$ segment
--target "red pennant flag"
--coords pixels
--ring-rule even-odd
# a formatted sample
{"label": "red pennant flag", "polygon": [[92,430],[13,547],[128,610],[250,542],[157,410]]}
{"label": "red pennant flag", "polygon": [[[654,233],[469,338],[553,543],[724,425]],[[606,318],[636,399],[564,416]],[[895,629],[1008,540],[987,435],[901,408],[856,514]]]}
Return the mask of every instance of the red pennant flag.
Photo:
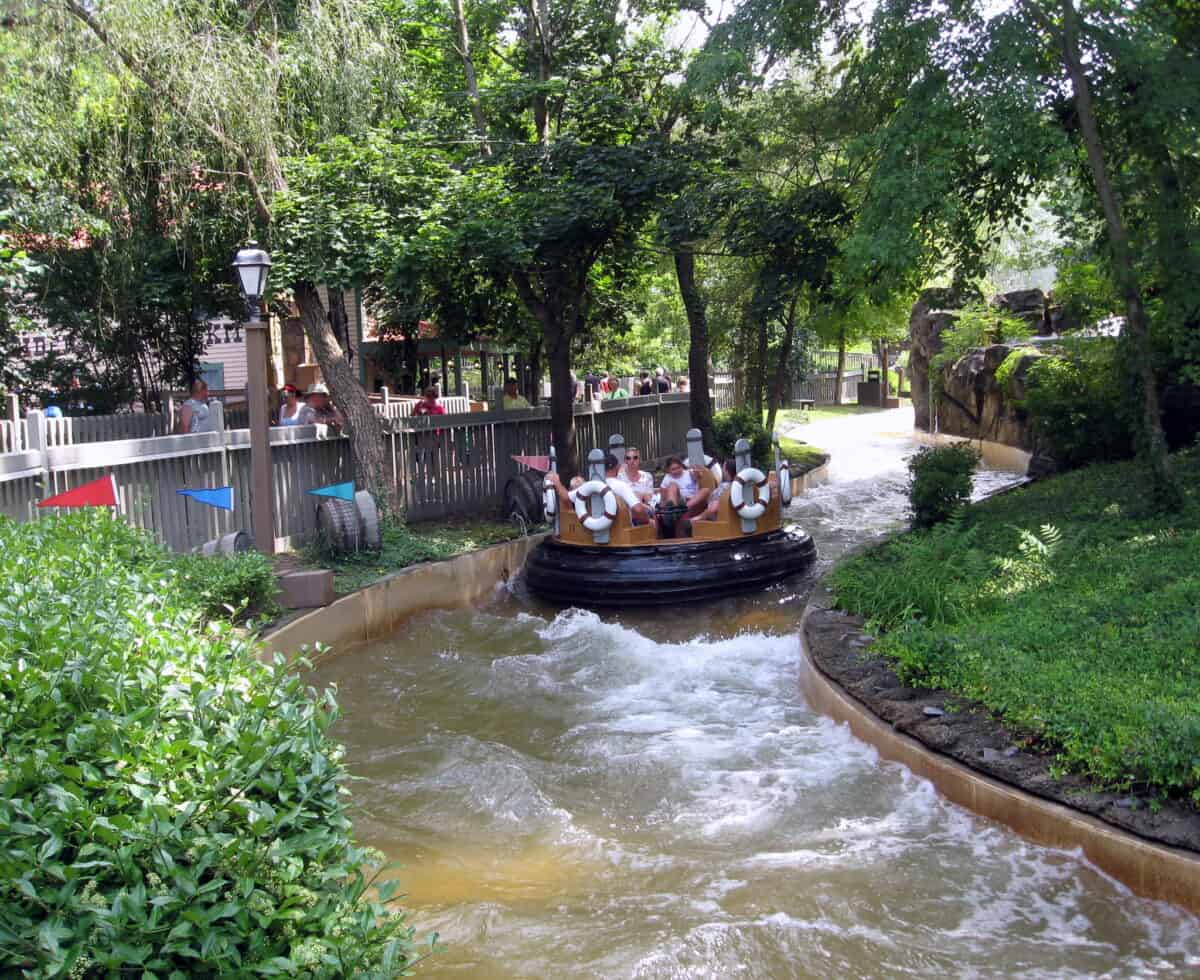
{"label": "red pennant flag", "polygon": [[539,472],[548,472],[550,469],[550,460],[548,455],[513,455],[511,458],[516,462],[523,464]]}
{"label": "red pennant flag", "polygon": [[109,475],[51,497],[38,503],[37,507],[117,506],[115,477]]}

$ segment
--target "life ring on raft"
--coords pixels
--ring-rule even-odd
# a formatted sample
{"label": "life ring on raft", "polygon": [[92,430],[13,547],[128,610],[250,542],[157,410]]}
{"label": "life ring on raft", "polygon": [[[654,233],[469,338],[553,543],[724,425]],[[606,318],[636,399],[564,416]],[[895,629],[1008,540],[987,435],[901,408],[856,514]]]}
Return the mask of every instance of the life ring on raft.
{"label": "life ring on raft", "polygon": [[792,497],[790,470],[788,462],[784,459],[781,463],[778,469],[779,485],[779,489],[781,504],[786,507],[790,504]]}
{"label": "life ring on raft", "polygon": [[544,511],[547,519],[552,521],[556,513],[557,507],[557,493],[555,488],[550,482],[548,478],[543,481],[544,493],[543,497],[544,507]]}
{"label": "life ring on raft", "polygon": [[[748,467],[738,473],[730,488],[730,501],[732,509],[744,520],[756,521],[763,516],[770,501],[770,488],[765,475],[759,469]],[[749,495],[752,500],[757,496],[757,499],[752,503],[748,501],[745,489],[748,485],[757,489],[757,494],[752,490]]]}
{"label": "life ring on raft", "polygon": [[[575,491],[575,513],[585,528],[592,533],[607,531],[613,526],[618,510],[616,497],[606,482],[599,480],[588,480]],[[603,515],[593,516],[590,512],[590,500],[598,493],[603,499]]]}

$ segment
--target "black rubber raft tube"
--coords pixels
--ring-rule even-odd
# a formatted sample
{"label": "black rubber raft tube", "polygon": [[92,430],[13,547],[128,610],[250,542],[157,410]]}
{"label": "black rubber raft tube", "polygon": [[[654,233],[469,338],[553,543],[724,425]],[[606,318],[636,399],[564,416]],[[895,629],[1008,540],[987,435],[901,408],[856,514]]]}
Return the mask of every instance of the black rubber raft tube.
{"label": "black rubber raft tube", "polygon": [[549,538],[527,558],[525,579],[531,592],[553,602],[587,607],[606,606],[652,606],[719,598],[760,589],[810,568],[817,554],[813,539],[797,526],[789,526],[761,535],[744,538],[611,548],[565,545]]}

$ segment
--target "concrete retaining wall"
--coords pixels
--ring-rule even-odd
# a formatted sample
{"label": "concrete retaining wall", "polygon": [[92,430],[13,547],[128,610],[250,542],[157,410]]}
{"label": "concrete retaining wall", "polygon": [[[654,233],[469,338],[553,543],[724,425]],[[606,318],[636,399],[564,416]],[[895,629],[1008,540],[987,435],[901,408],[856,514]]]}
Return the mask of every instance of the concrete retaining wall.
{"label": "concrete retaining wall", "polygon": [[942,433],[929,433],[915,428],[913,434],[916,440],[931,446],[940,446],[955,443],[968,442],[979,451],[984,462],[989,466],[1021,473],[1027,472],[1032,454],[1026,450],[994,441],[974,439]]}
{"label": "concrete retaining wall", "polygon": [[803,660],[799,681],[802,694],[812,708],[847,726],[856,737],[874,747],[883,759],[901,763],[933,784],[945,798],[982,816],[999,821],[1026,838],[1043,845],[1068,850],[1080,850],[1088,860],[1138,894],[1152,899],[1170,901],[1200,915],[1200,858],[1189,852],[1144,840],[1101,821],[989,777],[929,749],[915,739],[893,729],[819,670],[809,655],[804,626],[812,607],[807,607],[799,631]]}
{"label": "concrete retaining wall", "polygon": [[463,607],[489,595],[498,587],[519,572],[529,554],[546,536],[542,534],[522,538],[439,562],[423,563],[399,571],[371,585],[288,622],[264,638],[266,655],[277,652],[292,658],[318,643],[334,648],[327,655],[343,652],[347,647],[389,635],[403,619],[425,610]]}

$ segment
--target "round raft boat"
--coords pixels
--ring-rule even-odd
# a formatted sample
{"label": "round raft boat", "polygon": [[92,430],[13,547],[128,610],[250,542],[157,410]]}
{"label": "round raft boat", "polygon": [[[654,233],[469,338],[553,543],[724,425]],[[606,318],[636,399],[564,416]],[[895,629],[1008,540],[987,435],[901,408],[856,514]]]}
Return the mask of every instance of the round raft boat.
{"label": "round raft boat", "polygon": [[[748,442],[740,440],[737,447],[737,478],[722,496],[714,519],[693,522],[691,538],[660,539],[655,525],[635,525],[627,508],[608,489],[603,478],[603,451],[593,450],[589,457],[589,480],[577,490],[574,509],[559,506],[559,499],[550,483],[545,484],[545,509],[555,531],[528,557],[525,583],[534,594],[557,603],[594,607],[670,605],[755,591],[810,568],[817,554],[812,538],[795,524],[783,525],[780,515],[790,500],[791,480],[787,462],[776,457],[777,484],[751,465]],[[689,459],[702,458],[699,431],[688,432]],[[699,469],[701,486],[716,487],[716,476],[706,467]],[[610,440],[610,451],[622,458],[624,446],[619,434]]]}

